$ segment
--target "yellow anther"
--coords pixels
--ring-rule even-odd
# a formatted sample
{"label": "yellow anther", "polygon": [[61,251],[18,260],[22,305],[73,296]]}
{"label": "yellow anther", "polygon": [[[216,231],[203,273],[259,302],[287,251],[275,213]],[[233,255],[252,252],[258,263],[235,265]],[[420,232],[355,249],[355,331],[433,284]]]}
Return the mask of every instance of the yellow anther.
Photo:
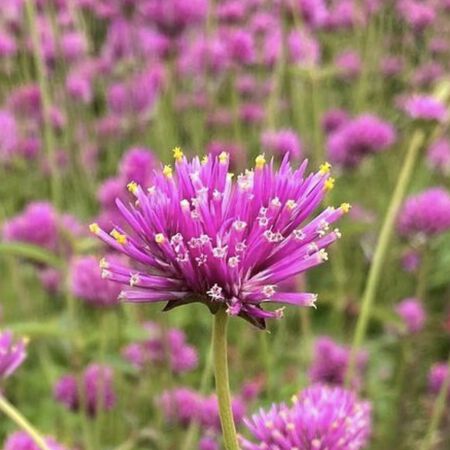
{"label": "yellow anther", "polygon": [[30,338],[28,336],[24,336],[22,339],[22,341],[24,345],[28,345],[30,341]]}
{"label": "yellow anther", "polygon": [[286,206],[289,210],[293,210],[297,205],[297,204],[294,200],[290,199],[291,200],[287,200],[286,205]]}
{"label": "yellow anther", "polygon": [[170,165],[165,165],[163,170],[163,174],[168,178],[172,178],[173,172],[173,171]]}
{"label": "yellow anther", "polygon": [[119,244],[123,245],[127,243],[127,237],[123,234],[119,232],[115,229],[113,229],[110,234]]}
{"label": "yellow anther", "polygon": [[136,182],[132,181],[128,183],[127,186],[128,191],[132,193],[134,195],[136,195],[138,190],[138,184]]}
{"label": "yellow anther", "polygon": [[326,162],[320,166],[319,173],[322,175],[326,174],[330,172],[331,168],[332,167],[330,163]]}
{"label": "yellow anther", "polygon": [[341,209],[343,213],[348,213],[350,211],[351,207],[352,206],[348,203],[342,203],[340,206]]}
{"label": "yellow anther", "polygon": [[173,149],[173,153],[174,159],[178,162],[180,162],[183,158],[184,155],[180,147],[176,147]]}
{"label": "yellow anther", "polygon": [[99,233],[101,230],[100,226],[96,223],[93,223],[89,225],[89,231],[95,234],[99,234]]}
{"label": "yellow anther", "polygon": [[234,175],[235,174],[230,172],[228,173],[227,174],[227,179],[230,181],[233,179]]}
{"label": "yellow anther", "polygon": [[201,163],[202,165],[206,165],[207,164],[209,159],[207,155],[206,155],[202,157]]}
{"label": "yellow anther", "polygon": [[262,169],[266,163],[266,160],[264,154],[260,154],[262,155],[258,155],[255,159],[256,169]]}
{"label": "yellow anther", "polygon": [[161,233],[159,233],[155,235],[155,242],[159,244],[162,244],[165,240],[165,238],[163,234]]}
{"label": "yellow anther", "polygon": [[296,404],[298,401],[298,397],[297,395],[293,395],[291,398],[292,403]]}
{"label": "yellow anther", "polygon": [[100,262],[99,263],[99,267],[102,269],[106,269],[110,266],[109,265],[106,259],[105,258],[101,258]]}
{"label": "yellow anther", "polygon": [[219,154],[219,162],[222,164],[226,164],[228,162],[229,158],[229,154],[226,152],[224,151]]}
{"label": "yellow anther", "polygon": [[324,187],[326,191],[329,191],[333,189],[335,184],[335,179],[331,177],[327,179],[324,184]]}

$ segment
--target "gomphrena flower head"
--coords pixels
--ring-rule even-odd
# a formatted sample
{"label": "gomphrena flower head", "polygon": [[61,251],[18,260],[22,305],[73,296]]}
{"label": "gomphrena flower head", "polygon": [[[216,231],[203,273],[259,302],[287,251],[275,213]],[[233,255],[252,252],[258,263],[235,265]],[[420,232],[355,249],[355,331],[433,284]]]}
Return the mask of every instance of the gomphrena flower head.
{"label": "gomphrena flower head", "polygon": [[407,198],[399,214],[398,225],[398,229],[401,235],[410,238],[419,235],[430,237],[434,235],[440,234],[450,229],[450,195],[444,188],[438,187],[434,187],[426,190],[416,195],[411,196]]}
{"label": "gomphrena flower head", "polygon": [[[439,394],[446,379],[450,376],[448,364],[445,362],[438,362],[433,364],[430,369],[428,375],[428,390],[431,394],[435,395]],[[447,394],[448,399],[450,399],[450,389],[449,387]]]}
{"label": "gomphrena flower head", "polygon": [[279,129],[281,130],[266,131],[262,134],[261,139],[262,147],[272,154],[282,156],[289,154],[292,159],[299,159],[303,153],[301,141],[296,132],[290,129]]}
{"label": "gomphrena flower head", "polygon": [[[73,295],[79,298],[88,304],[98,307],[109,307],[117,305],[117,298],[120,292],[120,286],[108,279],[108,277],[102,277],[98,267],[98,261],[96,257],[92,256],[79,256],[72,260],[70,266],[70,288]],[[122,260],[114,255],[109,257],[110,261],[114,261],[118,262]],[[102,271],[103,275],[108,272]]]}
{"label": "gomphrena flower head", "polygon": [[300,306],[314,306],[316,294],[280,291],[278,284],[327,261],[326,248],[340,237],[339,230],[330,228],[332,224],[349,210],[350,205],[344,203],[338,208],[328,207],[315,218],[307,222],[335,181],[329,175],[330,164],[324,164],[318,172],[305,177],[306,161],[297,169],[292,169],[286,155],[279,169],[275,169],[273,160],[267,164],[263,155],[256,157],[256,167],[236,177],[229,173],[229,154],[223,153],[216,157],[196,158],[189,162],[178,147],[174,151],[176,167],[166,166],[154,176],[154,185],[147,190],[132,181],[127,186],[136,197],[136,203],[127,207],[119,200],[117,204],[131,232],[126,232],[117,226],[109,235],[96,224],[91,225],[91,231],[116,250],[129,256],[137,265],[130,267],[107,261],[103,263],[104,274],[110,279],[129,286],[120,296],[130,302],[167,302],[166,310],[192,302],[204,302],[214,314],[220,308],[225,307],[230,315],[240,316],[261,328],[265,328],[265,319],[281,317],[281,310],[272,311],[264,310],[263,306],[268,303],[289,304]]}
{"label": "gomphrena flower head", "polygon": [[442,102],[432,97],[433,96],[415,94],[404,100],[403,106],[404,110],[412,119],[425,121],[438,122],[444,121],[447,115],[447,108]]}
{"label": "gomphrena flower head", "polygon": [[[314,354],[312,364],[309,371],[309,376],[312,383],[323,383],[333,385],[344,385],[346,374],[349,366],[351,350],[345,346],[337,343],[331,338],[326,336],[322,336],[315,341],[314,348]],[[357,375],[354,379],[357,388],[360,384],[367,364],[367,353],[361,350],[357,355],[356,363]]]}
{"label": "gomphrena flower head", "polygon": [[26,352],[27,340],[23,338],[15,340],[12,333],[9,331],[0,331],[0,380],[8,377],[13,374],[18,367],[22,364],[26,357]]}
{"label": "gomphrena flower head", "polygon": [[198,363],[198,357],[197,350],[186,342],[186,335],[182,330],[174,328],[168,330],[165,333],[158,324],[153,322],[147,322],[142,326],[148,334],[148,339],[141,342],[136,342],[128,345],[123,349],[122,353],[125,359],[129,361],[135,368],[140,369],[151,364],[160,364],[165,362],[169,363],[171,370],[175,373],[183,373],[195,369]]}
{"label": "gomphrena flower head", "polygon": [[412,334],[419,333],[423,329],[426,319],[426,312],[420,300],[416,298],[406,298],[395,306],[395,312],[399,315],[403,322],[406,330],[406,334]]}
{"label": "gomphrena flower head", "polygon": [[[3,450],[37,450],[41,449],[38,446],[25,432],[20,431],[12,434],[7,438],[4,444]],[[66,450],[66,447],[59,444],[51,437],[45,437],[44,439],[49,449],[50,450]]]}
{"label": "gomphrena flower head", "polygon": [[364,114],[352,120],[347,121],[334,132],[329,135],[327,146],[330,159],[337,164],[346,167],[355,167],[368,155],[378,153],[386,150],[395,142],[396,136],[395,129],[390,123],[370,114]]}
{"label": "gomphrena flower head", "polygon": [[294,449],[303,450],[357,450],[365,448],[369,438],[371,429],[371,407],[369,403],[358,400],[357,396],[353,392],[340,387],[332,387],[320,384],[315,384],[301,392],[298,397],[294,396],[291,408],[284,404],[274,405],[267,411],[261,409],[258,414],[253,415],[251,419],[245,419],[245,423],[256,441],[255,443],[241,437],[241,445],[244,450],[290,450]]}
{"label": "gomphrena flower head", "polygon": [[75,375],[65,375],[59,379],[54,388],[54,396],[57,401],[61,403],[69,410],[76,411],[84,407],[89,415],[95,416],[100,409],[107,411],[113,408],[116,401],[116,397],[113,386],[113,372],[111,368],[107,366],[98,364],[90,364],[85,370],[79,381]]}
{"label": "gomphrena flower head", "polygon": [[436,171],[441,174],[448,176],[450,175],[450,140],[443,138],[445,139],[440,139],[433,143],[429,148],[427,152],[427,163],[430,168]]}
{"label": "gomphrena flower head", "polygon": [[[177,423],[183,426],[187,426],[193,422],[197,423],[203,430],[212,430],[219,432],[221,428],[220,426],[219,409],[216,395],[205,396],[196,391],[183,387],[165,391],[158,400],[160,406],[167,421],[173,423]],[[239,396],[232,399],[232,406],[233,416],[236,424],[242,424],[246,410],[246,405]]]}

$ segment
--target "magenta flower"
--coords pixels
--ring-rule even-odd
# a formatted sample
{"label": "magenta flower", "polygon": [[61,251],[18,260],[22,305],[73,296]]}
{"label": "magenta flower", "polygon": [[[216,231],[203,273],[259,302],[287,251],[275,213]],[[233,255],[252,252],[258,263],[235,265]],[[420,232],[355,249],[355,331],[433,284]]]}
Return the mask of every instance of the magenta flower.
{"label": "magenta flower", "polygon": [[288,153],[291,159],[299,159],[303,153],[302,146],[300,139],[296,132],[290,129],[279,129],[281,130],[265,131],[261,137],[261,141],[263,148],[271,153],[282,157]]}
{"label": "magenta flower", "polygon": [[396,133],[394,127],[388,122],[382,120],[376,116],[368,114],[364,114],[352,120],[345,122],[340,126],[329,136],[327,144],[329,156],[332,161],[346,167],[355,167],[368,155],[373,154],[387,150],[396,141]]}
{"label": "magenta flower", "polygon": [[[101,272],[98,266],[98,260],[93,256],[84,256],[73,259],[70,265],[70,288],[73,295],[93,306],[100,307],[108,307],[117,305],[117,298],[120,293],[120,286],[101,276]],[[109,256],[111,261],[121,262],[121,259],[116,256]]]}
{"label": "magenta flower", "polygon": [[406,328],[407,334],[414,334],[418,333],[423,329],[426,319],[426,312],[423,306],[421,301],[415,298],[406,298],[399,303],[395,308],[396,313],[400,316]]}
{"label": "magenta flower", "polygon": [[430,96],[424,95],[414,95],[404,100],[403,108],[410,117],[417,120],[434,121],[441,122],[447,117],[447,108],[443,103]]}
{"label": "magenta flower", "polygon": [[[446,362],[439,362],[432,365],[428,374],[428,389],[431,394],[438,395],[441,390],[444,383],[447,377],[450,376],[448,365]],[[450,389],[449,387],[447,396],[450,400]]]}
{"label": "magenta flower", "polygon": [[213,313],[225,306],[230,315],[238,315],[260,328],[265,328],[265,319],[281,317],[281,310],[271,311],[264,310],[263,305],[273,303],[314,306],[316,294],[279,291],[278,284],[327,261],[326,248],[339,238],[340,232],[329,227],[350,209],[347,203],[336,209],[329,207],[310,222],[306,221],[322,201],[326,190],[334,185],[329,176],[329,165],[323,165],[320,171],[305,178],[306,162],[293,171],[286,156],[279,169],[275,170],[273,161],[268,165],[262,155],[256,159],[256,168],[238,176],[235,182],[229,171],[229,155],[224,153],[215,158],[209,157],[200,162],[198,158],[189,161],[175,148],[176,163],[174,172],[170,166],[155,174],[153,187],[146,191],[131,181],[129,188],[137,198],[136,204],[128,208],[119,200],[118,205],[132,232],[127,233],[118,226],[109,235],[96,224],[91,225],[91,230],[114,249],[127,255],[139,265],[132,268],[107,261],[103,263],[104,277],[129,286],[121,295],[122,299],[133,302],[167,302],[165,310],[193,302],[203,302]]}
{"label": "magenta flower", "polygon": [[[331,338],[326,336],[322,336],[316,340],[314,347],[314,357],[309,372],[309,376],[312,383],[324,383],[332,385],[344,385],[345,377],[349,366],[350,356],[350,349],[337,343]],[[356,367],[355,388],[360,385],[367,363],[367,353],[359,350],[356,360]]]}
{"label": "magenta flower", "polygon": [[444,175],[450,175],[450,142],[448,139],[442,138],[432,144],[429,148],[427,154],[427,162],[429,167]]}
{"label": "magenta flower", "polygon": [[8,377],[13,374],[26,358],[26,352],[27,340],[23,338],[18,340],[14,340],[13,335],[10,331],[0,331],[0,380]]}
{"label": "magenta flower", "polygon": [[[4,444],[3,450],[41,450],[36,443],[24,432],[19,431],[12,434],[7,438]],[[51,437],[44,437],[45,441],[50,450],[66,450],[66,448],[58,443]]]}
{"label": "magenta flower", "polygon": [[181,330],[175,328],[163,333],[158,324],[151,322],[146,322],[143,327],[149,336],[146,341],[133,343],[125,347],[122,353],[124,357],[134,366],[139,369],[151,364],[162,364],[167,358],[173,373],[184,373],[192,370],[198,365],[198,355],[196,349],[187,343],[185,333]]}
{"label": "magenta flower", "polygon": [[399,214],[398,223],[398,228],[399,232],[402,236],[411,237],[420,234],[430,237],[450,230],[450,195],[444,188],[434,187],[426,190],[421,193],[411,196],[407,198]]}
{"label": "magenta flower", "polygon": [[[193,422],[199,424],[202,429],[209,430],[220,431],[219,409],[216,395],[205,396],[193,390],[186,388],[178,388],[164,392],[159,400],[160,405],[166,418],[169,422],[176,423],[186,426]],[[235,422],[238,424],[242,423],[246,411],[246,407],[241,398],[237,397],[232,399],[232,409]]]}
{"label": "magenta flower", "polygon": [[371,431],[371,404],[359,400],[353,392],[339,387],[331,387],[319,384],[315,384],[301,392],[298,397],[294,397],[292,406],[288,408],[285,404],[273,405],[270,410],[261,410],[250,419],[245,419],[245,423],[253,436],[256,442],[250,441],[242,437],[241,442],[243,450],[253,450],[270,449],[289,450],[293,449],[306,450],[336,450],[347,449],[358,450],[366,447]]}
{"label": "magenta flower", "polygon": [[106,411],[112,410],[116,402],[116,396],[113,387],[113,372],[111,368],[107,366],[98,364],[90,364],[84,372],[79,383],[76,376],[68,374],[59,379],[54,388],[54,396],[56,400],[65,406],[69,410],[76,411],[83,407],[85,408],[87,413],[92,416],[96,415],[100,408]]}

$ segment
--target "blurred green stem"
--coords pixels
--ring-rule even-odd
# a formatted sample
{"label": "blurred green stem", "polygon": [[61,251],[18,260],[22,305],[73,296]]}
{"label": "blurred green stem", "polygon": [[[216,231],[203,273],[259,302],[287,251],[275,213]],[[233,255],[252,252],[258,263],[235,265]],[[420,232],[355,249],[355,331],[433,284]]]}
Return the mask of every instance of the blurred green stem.
{"label": "blurred green stem", "polygon": [[43,117],[43,134],[46,152],[50,170],[50,180],[51,196],[54,203],[57,207],[61,206],[61,180],[58,173],[56,154],[54,144],[54,139],[50,116],[51,112],[51,101],[48,80],[46,72],[45,63],[42,55],[42,51],[39,34],[36,25],[36,12],[34,2],[30,0],[26,0],[25,5],[26,9],[26,13],[33,49],[33,54],[38,82],[41,98]]}
{"label": "blurred green stem", "polygon": [[23,431],[27,433],[37,446],[42,450],[50,450],[43,438],[40,434],[16,408],[11,404],[0,394],[0,410],[8,417],[20,427]]}
{"label": "blurred green stem", "polygon": [[371,314],[371,312],[387,254],[396,218],[412,176],[414,167],[419,155],[419,151],[423,144],[425,139],[425,133],[421,130],[416,130],[413,135],[406,153],[400,173],[383,222],[368,275],[364,292],[361,301],[361,309],[356,326],[347,376],[347,384],[350,384],[352,379],[354,370],[356,353],[364,340]]}
{"label": "blurred green stem", "polygon": [[225,308],[220,308],[214,316],[213,333],[213,350],[214,368],[216,387],[216,391],[218,399],[220,417],[224,442],[225,450],[239,450],[239,446],[233,417],[229,384],[229,380],[227,356],[227,326],[228,318]]}
{"label": "blurred green stem", "polygon": [[431,256],[429,246],[426,242],[423,248],[421,254],[421,258],[419,271],[417,281],[416,293],[415,297],[423,301],[425,300],[427,289],[428,274],[429,274],[431,260]]}
{"label": "blurred green stem", "polygon": [[450,386],[450,354],[447,363],[449,370],[447,375],[442,385],[438,396],[435,401],[431,418],[427,432],[424,440],[420,450],[429,450],[433,448],[433,440],[435,433],[439,426],[446,407],[447,402],[447,398]]}
{"label": "blurred green stem", "polygon": [[[212,370],[212,363],[213,357],[212,346],[208,353],[206,363],[203,370],[201,379],[199,393],[204,394],[207,388],[210,378]],[[186,438],[183,445],[182,450],[190,450],[195,447],[193,444],[197,436],[200,429],[199,425],[196,421],[192,421],[188,429],[186,434]]]}

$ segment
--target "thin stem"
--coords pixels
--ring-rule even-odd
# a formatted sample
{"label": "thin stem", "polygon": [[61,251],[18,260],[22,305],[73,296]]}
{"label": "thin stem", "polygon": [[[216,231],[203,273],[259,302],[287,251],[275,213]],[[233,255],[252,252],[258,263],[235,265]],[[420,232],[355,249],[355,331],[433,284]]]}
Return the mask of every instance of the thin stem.
{"label": "thin stem", "polygon": [[433,440],[435,433],[439,426],[446,407],[447,397],[449,391],[450,385],[450,354],[447,363],[449,370],[444,381],[434,404],[432,415],[426,435],[420,450],[428,450],[432,448]]}
{"label": "thin stem", "polygon": [[41,98],[43,117],[43,134],[50,171],[50,178],[52,199],[57,206],[60,206],[61,196],[61,180],[59,176],[58,171],[53,132],[51,122],[51,103],[50,92],[44,59],[43,59],[40,39],[36,25],[36,12],[34,2],[30,0],[26,0],[25,4],[27,17],[31,38],[33,50],[33,55]]}
{"label": "thin stem", "polygon": [[213,333],[213,352],[214,368],[216,387],[216,391],[218,399],[220,417],[224,442],[226,450],[239,450],[239,446],[233,417],[229,384],[228,366],[227,357],[227,325],[228,317],[225,309],[221,308],[214,316]]}
{"label": "thin stem", "polygon": [[[209,383],[212,371],[212,363],[213,357],[212,346],[208,353],[206,363],[204,367],[201,379],[199,393],[204,394],[206,390]],[[193,444],[197,437],[200,427],[198,422],[192,420],[186,433],[186,438],[182,448],[182,450],[189,450],[193,448]]]}
{"label": "thin stem", "polygon": [[421,254],[421,258],[419,271],[417,281],[416,294],[416,298],[420,299],[421,301],[425,301],[427,290],[427,284],[431,261],[431,252],[428,243],[426,243],[423,248]]}
{"label": "thin stem", "polygon": [[347,383],[351,383],[353,375],[357,350],[361,345],[365,337],[374,301],[384,265],[392,234],[396,218],[412,176],[413,170],[419,154],[420,149],[424,143],[425,135],[422,130],[416,130],[413,135],[409,146],[392,196],[382,226],[371,265],[369,271],[365,288],[361,302],[362,303],[361,310],[356,326],[347,376]]}
{"label": "thin stem", "polygon": [[50,450],[50,449],[40,434],[16,408],[11,404],[0,394],[0,410],[8,417],[20,427],[23,431],[27,433],[37,446],[42,450]]}

